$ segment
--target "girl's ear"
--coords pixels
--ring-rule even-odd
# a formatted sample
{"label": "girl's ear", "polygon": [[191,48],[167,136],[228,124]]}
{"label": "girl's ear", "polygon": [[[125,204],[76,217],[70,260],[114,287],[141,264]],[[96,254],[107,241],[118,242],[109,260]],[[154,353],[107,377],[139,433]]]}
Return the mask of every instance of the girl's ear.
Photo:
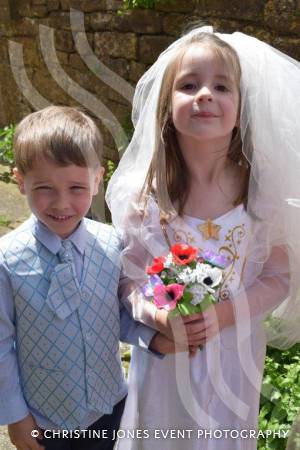
{"label": "girl's ear", "polygon": [[20,192],[23,194],[25,194],[24,180],[24,176],[16,166],[13,170],[13,174],[19,187]]}

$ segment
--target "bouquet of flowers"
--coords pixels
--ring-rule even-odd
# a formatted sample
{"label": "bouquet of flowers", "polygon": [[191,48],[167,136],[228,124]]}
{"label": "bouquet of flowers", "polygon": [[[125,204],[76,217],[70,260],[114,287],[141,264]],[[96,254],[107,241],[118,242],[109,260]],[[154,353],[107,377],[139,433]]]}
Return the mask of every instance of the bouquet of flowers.
{"label": "bouquet of flowers", "polygon": [[215,295],[217,290],[221,283],[223,276],[223,270],[226,266],[226,258],[211,251],[207,251],[200,255],[198,249],[184,244],[177,244],[171,247],[170,253],[166,256],[161,256],[154,259],[151,266],[147,267],[148,281],[143,290],[144,295],[151,298],[155,305],[160,309],[165,309],[169,311],[172,316],[179,314],[183,316],[205,311],[208,307],[217,302]]}

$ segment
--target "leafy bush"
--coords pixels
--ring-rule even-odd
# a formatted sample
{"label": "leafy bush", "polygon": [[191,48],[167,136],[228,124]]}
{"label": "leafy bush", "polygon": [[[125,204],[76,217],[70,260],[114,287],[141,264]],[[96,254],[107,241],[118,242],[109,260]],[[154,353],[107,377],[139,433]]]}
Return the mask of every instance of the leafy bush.
{"label": "leafy bush", "polygon": [[156,4],[160,4],[165,3],[163,4],[175,2],[173,1],[175,0],[123,0],[123,6],[122,11],[126,10],[139,8],[152,9],[154,8]]}
{"label": "leafy bush", "polygon": [[[263,381],[259,419],[259,429],[264,432],[267,430],[271,430],[275,432],[291,430],[290,429],[296,417],[300,406],[300,344],[297,344],[290,349],[285,351],[268,348]],[[285,448],[287,439],[280,438],[279,436],[271,436],[268,438],[259,440],[258,449],[263,450],[269,449],[276,450],[281,450]]]}
{"label": "leafy bush", "polygon": [[14,160],[12,148],[13,148],[13,137],[15,129],[15,125],[10,125],[0,129],[0,163],[11,166],[15,165],[14,164]]}

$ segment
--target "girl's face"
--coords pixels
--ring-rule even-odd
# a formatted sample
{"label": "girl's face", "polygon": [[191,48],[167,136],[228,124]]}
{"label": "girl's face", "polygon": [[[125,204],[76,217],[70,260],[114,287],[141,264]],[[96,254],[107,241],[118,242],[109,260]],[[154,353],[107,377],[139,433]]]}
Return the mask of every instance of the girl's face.
{"label": "girl's face", "polygon": [[172,96],[172,117],[180,143],[180,137],[189,138],[202,142],[217,142],[224,145],[229,144],[233,128],[238,124],[239,98],[239,89],[233,77],[228,74],[228,70],[212,49],[206,46],[198,45],[194,45],[185,52],[174,82]]}

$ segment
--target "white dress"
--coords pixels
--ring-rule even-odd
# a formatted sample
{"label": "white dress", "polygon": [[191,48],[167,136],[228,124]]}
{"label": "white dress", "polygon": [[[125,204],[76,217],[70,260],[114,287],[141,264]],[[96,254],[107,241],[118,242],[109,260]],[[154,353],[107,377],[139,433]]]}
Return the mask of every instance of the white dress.
{"label": "white dress", "polygon": [[[266,345],[264,332],[259,319],[252,321],[250,330],[243,329],[237,340],[236,327],[227,328],[205,345],[203,351],[198,351],[195,357],[190,359],[186,353],[165,356],[162,360],[137,348],[133,348],[129,382],[129,392],[121,426],[122,431],[117,446],[117,450],[255,450],[257,445],[254,435],[257,424],[259,409],[260,388],[265,356]],[[226,270],[226,275],[219,294],[220,301],[225,301],[229,297],[233,298],[240,290],[242,285],[249,285],[256,276],[246,264],[246,259],[248,236],[251,231],[251,221],[243,206],[240,205],[212,222],[220,227],[218,240],[211,239],[205,240],[197,227],[204,222],[198,219],[185,216],[168,226],[168,235],[171,242],[185,242],[204,250],[210,250],[225,255],[230,263]],[[152,222],[158,218],[149,216],[148,221]]]}

